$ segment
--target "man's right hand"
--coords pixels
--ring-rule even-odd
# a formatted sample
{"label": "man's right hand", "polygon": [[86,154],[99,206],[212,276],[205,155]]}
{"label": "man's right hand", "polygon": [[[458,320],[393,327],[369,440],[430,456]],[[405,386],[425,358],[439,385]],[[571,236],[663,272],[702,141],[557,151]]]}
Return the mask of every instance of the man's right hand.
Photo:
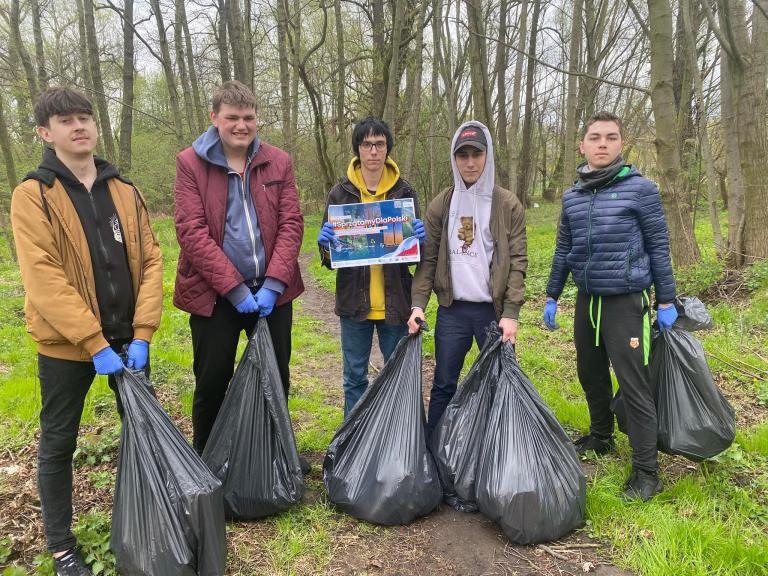
{"label": "man's right hand", "polygon": [[330,251],[330,244],[335,240],[335,236],[333,224],[329,222],[325,222],[322,227],[320,231],[317,239],[317,243],[325,249]]}
{"label": "man's right hand", "polygon": [[551,298],[548,298],[545,305],[544,314],[543,319],[546,326],[549,330],[556,330],[558,326],[555,319],[557,311],[557,301]]}
{"label": "man's right hand", "polygon": [[407,324],[409,330],[409,334],[414,334],[418,333],[421,328],[421,323],[416,320],[425,321],[425,317],[424,312],[420,307],[414,307],[412,312]]}
{"label": "man's right hand", "polygon": [[249,314],[256,313],[259,309],[257,302],[253,295],[249,293],[245,298],[235,305],[237,311],[242,314]]}
{"label": "man's right hand", "polygon": [[121,372],[124,367],[123,363],[118,354],[110,347],[105,347],[94,355],[92,359],[94,364],[95,369],[98,374],[105,375],[115,374]]}

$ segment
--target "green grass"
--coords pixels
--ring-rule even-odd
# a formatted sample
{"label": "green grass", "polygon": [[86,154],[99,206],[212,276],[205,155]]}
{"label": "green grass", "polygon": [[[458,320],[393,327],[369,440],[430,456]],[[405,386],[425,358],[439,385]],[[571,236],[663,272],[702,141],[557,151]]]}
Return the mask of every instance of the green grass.
{"label": "green grass", "polygon": [[[711,462],[684,468],[685,460],[661,456],[665,492],[648,504],[625,504],[618,496],[629,470],[629,446],[623,434],[618,437],[618,455],[594,461],[596,472],[588,488],[587,533],[612,544],[612,561],[639,574],[766,575],[768,540],[768,421],[739,428],[735,445]],[[527,280],[527,302],[521,313],[518,352],[524,369],[568,431],[575,434],[588,430],[588,416],[583,394],[576,377],[572,339],[572,320],[575,288],[569,283],[561,299],[558,317],[560,331],[545,331],[540,317],[553,246],[558,206],[545,205],[527,212],[530,269]],[[236,573],[321,574],[333,558],[333,552],[343,534],[385,536],[390,532],[340,515],[324,500],[322,482],[313,474],[306,482],[309,490],[321,495],[316,503],[302,504],[261,523],[228,525],[234,548],[229,551]],[[19,273],[14,264],[0,264],[0,372],[0,447],[16,450],[34,440],[40,403],[34,346],[25,330]],[[300,451],[322,454],[342,420],[341,374],[337,374],[338,386],[318,376],[331,358],[340,365],[339,342],[323,334],[321,322],[306,315],[298,302],[294,314],[291,409]],[[191,345],[187,315],[175,309],[171,303],[178,250],[171,218],[161,218],[154,223],[165,258],[164,274],[165,304],[161,326],[152,344],[152,379],[172,416],[190,416],[194,381],[191,370]],[[728,360],[735,358],[768,371],[768,274],[761,265],[745,275],[753,290],[749,301],[735,306],[723,303],[710,307],[717,324],[714,330],[698,334],[707,351]],[[93,484],[110,487],[115,475],[92,467],[114,459],[118,427],[112,394],[103,378],[97,378],[86,402],[76,473],[86,475]],[[106,573],[111,573],[113,558],[102,548],[109,531],[109,510],[95,510],[79,518],[75,529]],[[767,383],[745,376],[710,356],[710,365],[718,377],[764,412],[768,397]],[[307,216],[303,252],[312,255],[310,274],[325,290],[334,291],[335,273],[320,267],[315,241],[320,225],[319,216]],[[705,248],[703,264],[678,276],[688,292],[702,290],[722,272],[713,250]],[[50,557],[42,553],[32,566],[8,568],[1,574],[50,574]],[[709,239],[706,219],[700,219],[697,232],[703,245]],[[432,355],[435,347],[430,332],[424,338],[424,355]],[[436,305],[433,297],[426,314],[433,328]],[[0,559],[13,545],[0,540]],[[467,368],[474,358],[474,353],[467,358]]]}

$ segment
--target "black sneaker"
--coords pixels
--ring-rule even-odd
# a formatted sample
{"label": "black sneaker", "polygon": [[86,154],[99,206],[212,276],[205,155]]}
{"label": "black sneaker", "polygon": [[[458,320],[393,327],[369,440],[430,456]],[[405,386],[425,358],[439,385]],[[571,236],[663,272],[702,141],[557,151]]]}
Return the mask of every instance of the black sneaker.
{"label": "black sneaker", "polygon": [[657,473],[640,470],[633,470],[625,485],[624,490],[622,494],[625,500],[640,500],[644,502],[649,500],[662,490],[662,482],[659,478]]}
{"label": "black sneaker", "polygon": [[612,436],[605,439],[600,438],[590,434],[580,438],[573,443],[578,454],[584,454],[592,450],[597,455],[603,455],[615,450],[615,444]]}
{"label": "black sneaker", "polygon": [[54,559],[55,568],[57,576],[93,576],[77,548],[73,548],[63,556]]}
{"label": "black sneaker", "polygon": [[305,475],[309,474],[311,471],[311,465],[307,459],[302,456],[299,456],[299,461],[302,474]]}

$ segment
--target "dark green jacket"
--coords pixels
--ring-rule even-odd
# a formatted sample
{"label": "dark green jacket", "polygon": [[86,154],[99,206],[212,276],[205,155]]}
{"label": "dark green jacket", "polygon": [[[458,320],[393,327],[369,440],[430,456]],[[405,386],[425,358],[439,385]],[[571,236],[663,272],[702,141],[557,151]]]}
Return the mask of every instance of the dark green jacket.
{"label": "dark green jacket", "polygon": [[[497,319],[506,318],[518,319],[520,309],[524,301],[524,282],[528,264],[525,228],[525,212],[519,200],[507,190],[495,185],[492,197],[490,230],[495,244],[490,273],[491,291]],[[441,306],[450,306],[453,301],[453,295],[448,252],[448,216],[454,187],[452,186],[443,191],[429,203],[425,223],[427,238],[423,248],[421,261],[414,276],[411,292],[413,306],[425,309],[433,289]]]}

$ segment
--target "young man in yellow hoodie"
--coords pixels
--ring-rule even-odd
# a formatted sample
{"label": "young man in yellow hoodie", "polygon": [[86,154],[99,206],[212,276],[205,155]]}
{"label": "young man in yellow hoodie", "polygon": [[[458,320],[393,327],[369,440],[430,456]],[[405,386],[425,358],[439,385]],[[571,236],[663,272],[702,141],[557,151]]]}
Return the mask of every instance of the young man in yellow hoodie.
{"label": "young man in yellow hoodie", "polygon": [[[407,334],[407,321],[410,315],[411,302],[410,295],[412,277],[407,264],[387,264],[342,268],[337,270],[335,312],[340,318],[343,361],[343,382],[345,397],[344,413],[346,417],[366,390],[368,383],[368,368],[374,328],[377,332],[381,351],[386,362],[399,340]],[[322,228],[317,239],[323,264],[330,269],[330,244],[335,241],[333,226],[328,220],[328,206],[335,205],[413,198],[417,218],[412,223],[420,243],[426,239],[423,222],[419,219],[418,195],[406,180],[400,177],[400,172],[395,162],[389,157],[393,144],[392,132],[382,120],[369,116],[355,126],[352,137],[352,147],[355,154],[348,167],[346,176],[328,192]]]}

